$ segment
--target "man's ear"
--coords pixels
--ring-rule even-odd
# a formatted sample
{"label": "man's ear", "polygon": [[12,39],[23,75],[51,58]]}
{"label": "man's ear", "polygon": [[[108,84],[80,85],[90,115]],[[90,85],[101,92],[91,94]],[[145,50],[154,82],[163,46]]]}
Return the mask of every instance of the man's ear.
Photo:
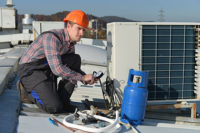
{"label": "man's ear", "polygon": [[71,25],[68,23],[66,25],[67,28],[70,28]]}
{"label": "man's ear", "polygon": [[64,27],[66,28],[67,27],[67,23],[64,23]]}

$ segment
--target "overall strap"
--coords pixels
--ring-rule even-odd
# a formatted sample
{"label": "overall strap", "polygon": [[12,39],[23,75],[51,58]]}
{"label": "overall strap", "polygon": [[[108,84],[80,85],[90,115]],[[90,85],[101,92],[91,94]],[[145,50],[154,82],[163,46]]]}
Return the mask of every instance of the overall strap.
{"label": "overall strap", "polygon": [[46,31],[42,33],[39,35],[47,34],[45,33],[50,33],[54,35],[61,43],[62,41],[60,38],[55,32],[51,31]]}

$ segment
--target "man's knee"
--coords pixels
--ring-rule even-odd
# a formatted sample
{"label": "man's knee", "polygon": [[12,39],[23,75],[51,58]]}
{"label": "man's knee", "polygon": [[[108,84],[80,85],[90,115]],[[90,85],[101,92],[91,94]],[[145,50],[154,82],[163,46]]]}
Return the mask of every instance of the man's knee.
{"label": "man's knee", "polygon": [[78,54],[74,54],[73,57],[73,62],[72,60],[73,64],[72,62],[73,66],[72,67],[76,68],[74,69],[79,69],[81,65],[81,56]]}
{"label": "man's knee", "polygon": [[75,54],[75,58],[77,62],[81,63],[81,56],[79,54]]}
{"label": "man's knee", "polygon": [[81,58],[80,55],[76,54],[66,54],[62,56],[62,60],[63,64],[65,64],[69,66],[70,67],[75,66],[73,65],[77,65],[80,66],[81,62]]}

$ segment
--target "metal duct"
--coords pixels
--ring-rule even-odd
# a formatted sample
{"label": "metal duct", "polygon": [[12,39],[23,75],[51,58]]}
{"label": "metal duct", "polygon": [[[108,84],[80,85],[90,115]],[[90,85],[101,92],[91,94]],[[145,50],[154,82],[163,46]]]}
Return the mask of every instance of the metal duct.
{"label": "metal duct", "polygon": [[28,25],[32,25],[33,18],[32,18],[31,14],[24,14],[24,18],[22,20],[22,24]]}
{"label": "metal duct", "polygon": [[7,0],[6,5],[8,7],[13,7],[14,5],[13,4],[13,0]]}

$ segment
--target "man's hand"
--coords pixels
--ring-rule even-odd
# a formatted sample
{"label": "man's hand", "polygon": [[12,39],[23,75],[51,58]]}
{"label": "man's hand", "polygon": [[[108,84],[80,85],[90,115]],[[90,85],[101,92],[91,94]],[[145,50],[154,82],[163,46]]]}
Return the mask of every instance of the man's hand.
{"label": "man's hand", "polygon": [[91,85],[97,82],[96,80],[95,82],[93,75],[91,74],[87,74],[83,76],[82,79],[82,80],[84,84],[90,84]]}

